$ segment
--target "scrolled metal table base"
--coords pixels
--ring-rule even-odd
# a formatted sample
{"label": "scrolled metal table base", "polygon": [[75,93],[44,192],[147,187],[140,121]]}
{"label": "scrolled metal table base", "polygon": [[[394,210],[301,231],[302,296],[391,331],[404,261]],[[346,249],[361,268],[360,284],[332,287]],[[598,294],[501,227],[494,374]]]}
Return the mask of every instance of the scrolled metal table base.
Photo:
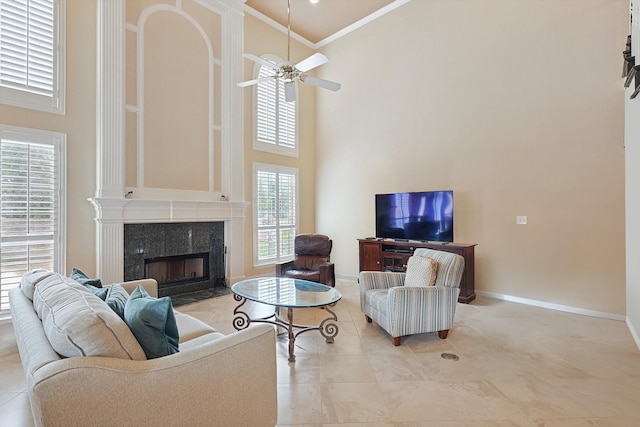
{"label": "scrolled metal table base", "polygon": [[296,338],[303,333],[314,330],[318,330],[325,339],[327,343],[333,343],[339,331],[336,314],[328,307],[334,307],[336,303],[322,306],[330,316],[325,319],[317,326],[295,324],[293,318],[293,308],[287,306],[286,318],[280,316],[279,307],[275,308],[274,314],[266,317],[253,319],[245,312],[240,309],[247,301],[244,297],[234,294],[234,299],[240,303],[234,310],[234,314],[233,325],[236,330],[246,329],[252,322],[273,324],[286,330],[289,343],[288,349],[289,353],[288,362],[295,362],[295,356],[294,351]]}

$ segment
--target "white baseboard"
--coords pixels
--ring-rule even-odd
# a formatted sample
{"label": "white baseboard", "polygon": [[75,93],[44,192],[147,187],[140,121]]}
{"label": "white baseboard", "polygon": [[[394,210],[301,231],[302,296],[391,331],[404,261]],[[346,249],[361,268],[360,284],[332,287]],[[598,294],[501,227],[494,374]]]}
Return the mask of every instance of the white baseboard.
{"label": "white baseboard", "polygon": [[560,311],[612,320],[621,321],[626,321],[626,316],[617,314],[584,309],[581,308],[546,302],[530,299],[496,293],[481,291],[476,291],[476,295],[480,296],[497,299],[545,308]]}
{"label": "white baseboard", "polygon": [[358,282],[358,276],[352,276],[340,274],[337,274],[335,275],[336,279],[349,280]]}
{"label": "white baseboard", "polygon": [[628,327],[631,334],[638,348],[640,349],[640,337],[635,329],[633,325],[630,321],[628,317],[626,319],[627,328]]}

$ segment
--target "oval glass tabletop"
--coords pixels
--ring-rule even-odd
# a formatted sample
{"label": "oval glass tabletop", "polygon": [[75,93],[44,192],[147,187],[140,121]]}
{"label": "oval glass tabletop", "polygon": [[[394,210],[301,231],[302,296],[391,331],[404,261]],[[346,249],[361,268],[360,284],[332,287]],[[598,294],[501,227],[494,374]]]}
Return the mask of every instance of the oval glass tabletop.
{"label": "oval glass tabletop", "polygon": [[341,293],[334,288],[319,283],[298,279],[274,277],[265,277],[242,280],[231,286],[231,291],[240,296],[250,300],[275,306],[296,308],[324,306],[335,303],[341,299]]}

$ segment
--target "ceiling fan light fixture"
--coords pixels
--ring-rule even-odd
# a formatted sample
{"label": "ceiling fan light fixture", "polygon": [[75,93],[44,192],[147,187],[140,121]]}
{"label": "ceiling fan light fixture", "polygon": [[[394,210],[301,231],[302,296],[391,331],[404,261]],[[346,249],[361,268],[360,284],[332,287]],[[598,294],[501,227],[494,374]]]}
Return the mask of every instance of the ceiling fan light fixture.
{"label": "ceiling fan light fixture", "polygon": [[[335,91],[340,90],[341,84],[303,74],[310,70],[315,68],[328,62],[328,58],[323,54],[318,52],[297,63],[293,63],[290,59],[291,43],[291,21],[290,6],[291,0],[288,0],[288,6],[287,13],[288,17],[287,38],[288,43],[287,48],[287,61],[276,65],[276,64],[258,56],[251,54],[243,54],[244,57],[270,70],[273,75],[237,83],[237,87],[246,87],[264,82],[272,78],[283,82],[285,90],[285,101],[292,102],[296,100],[295,83],[297,81],[330,90]],[[315,0],[316,3],[320,0]]]}

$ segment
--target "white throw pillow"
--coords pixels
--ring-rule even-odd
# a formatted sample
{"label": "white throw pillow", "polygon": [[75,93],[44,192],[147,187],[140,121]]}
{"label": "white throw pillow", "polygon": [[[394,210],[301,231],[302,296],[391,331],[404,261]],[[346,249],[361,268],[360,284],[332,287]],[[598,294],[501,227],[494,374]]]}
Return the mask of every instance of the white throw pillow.
{"label": "white throw pillow", "polygon": [[82,285],[71,279],[57,274],[53,274],[39,282],[35,288],[33,306],[42,323],[45,334],[54,350],[63,357],[96,356],[136,360],[147,360],[144,351],[124,321],[103,301]]}
{"label": "white throw pillow", "polygon": [[434,285],[436,280],[437,267],[438,265],[436,261],[427,257],[414,255],[408,259],[405,279],[404,286],[425,287]]}
{"label": "white throw pillow", "polygon": [[31,300],[33,300],[35,288],[38,282],[39,282],[56,273],[42,269],[34,269],[24,274],[21,279],[21,284],[20,286],[25,296]]}

